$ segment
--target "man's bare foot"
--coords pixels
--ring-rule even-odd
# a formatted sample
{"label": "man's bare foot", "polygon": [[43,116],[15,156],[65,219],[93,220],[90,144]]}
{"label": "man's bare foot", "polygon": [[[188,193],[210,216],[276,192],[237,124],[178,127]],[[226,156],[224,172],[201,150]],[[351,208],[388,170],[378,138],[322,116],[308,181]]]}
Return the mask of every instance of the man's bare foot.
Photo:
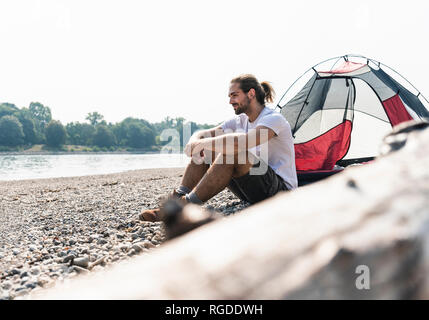
{"label": "man's bare foot", "polygon": [[[155,209],[151,209],[143,210],[139,215],[139,219],[143,221],[155,222],[163,220],[163,216],[161,208],[157,208]],[[171,199],[179,199],[184,205],[188,203],[185,197],[180,194],[175,190],[167,197],[168,198],[164,201],[167,201]]]}
{"label": "man's bare foot", "polygon": [[147,221],[152,222],[160,221],[162,220],[160,216],[160,208],[155,208],[157,209],[153,209],[143,210],[139,215],[139,219],[143,221]]}

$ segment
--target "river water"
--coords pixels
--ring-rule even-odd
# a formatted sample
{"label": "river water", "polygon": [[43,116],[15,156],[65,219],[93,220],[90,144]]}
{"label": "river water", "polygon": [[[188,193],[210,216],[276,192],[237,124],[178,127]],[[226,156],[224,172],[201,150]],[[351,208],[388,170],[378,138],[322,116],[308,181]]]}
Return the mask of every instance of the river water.
{"label": "river water", "polygon": [[184,154],[59,154],[55,155],[0,155],[0,180],[16,180],[45,178],[64,177],[114,173],[137,169],[160,168],[185,167],[189,160]]}

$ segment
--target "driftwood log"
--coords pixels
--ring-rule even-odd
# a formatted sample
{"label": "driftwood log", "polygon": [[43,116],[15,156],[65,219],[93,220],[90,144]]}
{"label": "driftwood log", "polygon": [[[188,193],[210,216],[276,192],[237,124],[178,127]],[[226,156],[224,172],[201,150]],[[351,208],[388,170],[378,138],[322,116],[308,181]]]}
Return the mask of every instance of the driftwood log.
{"label": "driftwood log", "polygon": [[[79,277],[71,281],[33,294],[30,298],[43,299],[286,299],[400,299],[429,298],[428,272],[429,252],[429,128],[407,132],[401,131],[402,144],[394,141],[391,150],[399,149],[381,157],[370,164],[348,168],[341,173],[320,182],[278,195],[266,201],[252,206],[235,216],[216,220],[169,241],[148,256],[141,256],[94,274]],[[189,204],[184,210],[200,210]]]}

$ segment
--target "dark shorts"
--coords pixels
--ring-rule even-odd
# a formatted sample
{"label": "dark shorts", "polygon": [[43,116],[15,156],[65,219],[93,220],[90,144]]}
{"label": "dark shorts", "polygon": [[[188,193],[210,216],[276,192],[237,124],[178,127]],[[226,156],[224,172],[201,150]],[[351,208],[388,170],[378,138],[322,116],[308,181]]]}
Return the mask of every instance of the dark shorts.
{"label": "dark shorts", "polygon": [[[227,187],[239,198],[252,204],[266,199],[273,196],[280,191],[287,191],[288,189],[285,184],[283,179],[278,175],[274,171],[271,167],[266,164],[261,164],[267,166],[267,170],[264,174],[252,175],[249,173],[243,176],[236,178],[232,178],[228,186]],[[259,162],[252,166],[255,168],[259,168],[260,164]]]}

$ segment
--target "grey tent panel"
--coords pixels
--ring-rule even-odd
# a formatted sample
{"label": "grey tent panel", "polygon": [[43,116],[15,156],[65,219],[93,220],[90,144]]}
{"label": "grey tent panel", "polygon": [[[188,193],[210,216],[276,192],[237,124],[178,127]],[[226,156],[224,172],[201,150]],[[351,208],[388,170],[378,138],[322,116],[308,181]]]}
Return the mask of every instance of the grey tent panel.
{"label": "grey tent panel", "polygon": [[[373,72],[369,72],[364,74],[356,76],[355,78],[361,79],[367,83],[376,93],[380,100],[380,102],[388,99],[394,96],[397,92],[397,91],[384,83],[383,79],[381,79]],[[372,71],[376,71],[374,70],[372,69]]]}
{"label": "grey tent panel", "polygon": [[[295,97],[282,107],[281,113],[287,120],[291,126],[292,132],[296,132],[297,121],[301,116],[304,106],[317,77],[317,74],[314,74],[312,77],[298,93]],[[301,121],[301,125],[302,124],[305,120]]]}
{"label": "grey tent panel", "polygon": [[399,83],[391,77],[381,69],[377,70],[373,69],[373,73],[387,86],[392,89],[395,93],[399,93],[400,98],[421,118],[425,117],[429,117],[429,112],[422,103],[417,96],[413,94]]}
{"label": "grey tent panel", "polygon": [[332,109],[347,109],[352,108],[352,104],[354,97],[354,91],[351,82],[347,79],[341,78],[337,79],[325,78],[317,78],[315,74],[307,83],[304,87],[293,99],[283,106],[281,112],[286,118],[290,124],[293,134],[298,131],[305,121],[309,119],[311,115],[318,111]]}

